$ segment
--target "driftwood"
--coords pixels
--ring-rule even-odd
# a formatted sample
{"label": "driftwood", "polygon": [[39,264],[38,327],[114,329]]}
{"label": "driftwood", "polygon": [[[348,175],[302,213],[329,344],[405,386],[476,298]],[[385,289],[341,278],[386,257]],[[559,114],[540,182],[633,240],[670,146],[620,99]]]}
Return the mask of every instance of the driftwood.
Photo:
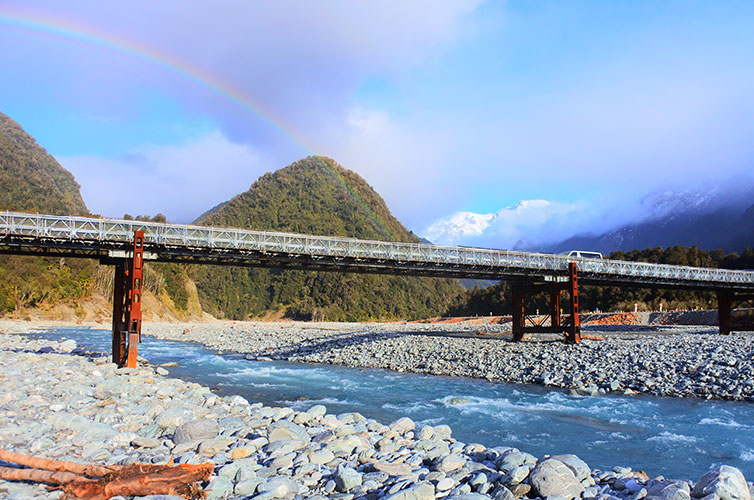
{"label": "driftwood", "polygon": [[136,464],[124,466],[107,466],[87,465],[70,462],[33,457],[0,449],[0,460],[26,466],[32,468],[22,468],[0,467],[0,479],[37,482],[55,485],[50,489],[62,489],[69,498],[78,498],[84,500],[105,500],[114,496],[141,496],[153,494],[175,495],[190,499],[205,498],[206,494],[197,483],[208,480],[212,473],[214,466],[210,463],[196,465],[184,464],[173,466],[172,461],[164,465]]}

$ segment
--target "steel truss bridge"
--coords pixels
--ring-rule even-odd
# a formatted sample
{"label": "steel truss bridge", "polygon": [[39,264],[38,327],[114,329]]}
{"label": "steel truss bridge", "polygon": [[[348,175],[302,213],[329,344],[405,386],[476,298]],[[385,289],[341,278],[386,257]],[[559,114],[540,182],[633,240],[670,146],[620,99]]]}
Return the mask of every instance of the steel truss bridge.
{"label": "steel truss bridge", "polygon": [[[140,333],[141,264],[142,260],[346,272],[505,280],[513,281],[513,332],[516,339],[522,338],[524,331],[564,331],[571,342],[579,342],[578,305],[578,284],[624,285],[718,291],[721,333],[730,333],[730,310],[737,300],[748,300],[754,297],[754,272],[574,257],[554,254],[410,243],[376,241],[347,238],[102,218],[0,212],[0,253],[7,254],[93,258],[116,266],[116,304],[123,295],[122,311],[114,310],[114,334],[128,324],[129,311],[138,313],[138,329]],[[550,292],[550,326],[526,326],[525,303],[531,296],[541,292]],[[565,289],[570,295],[569,317],[564,326],[560,317],[560,293]]]}

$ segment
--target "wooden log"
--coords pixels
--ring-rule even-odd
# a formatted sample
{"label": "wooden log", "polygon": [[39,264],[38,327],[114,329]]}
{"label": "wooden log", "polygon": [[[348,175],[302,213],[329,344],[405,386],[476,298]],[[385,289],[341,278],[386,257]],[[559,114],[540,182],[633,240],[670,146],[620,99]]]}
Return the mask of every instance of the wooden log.
{"label": "wooden log", "polygon": [[14,463],[35,469],[40,469],[50,471],[60,471],[67,472],[91,478],[99,478],[104,476],[117,470],[123,466],[101,466],[89,464],[82,464],[68,461],[64,461],[35,457],[2,449],[0,449],[0,460],[8,462]]}
{"label": "wooden log", "polygon": [[0,479],[6,480],[19,481],[41,482],[58,485],[64,485],[75,482],[80,484],[94,480],[69,472],[59,471],[52,471],[36,469],[29,469],[4,467],[0,467]]}

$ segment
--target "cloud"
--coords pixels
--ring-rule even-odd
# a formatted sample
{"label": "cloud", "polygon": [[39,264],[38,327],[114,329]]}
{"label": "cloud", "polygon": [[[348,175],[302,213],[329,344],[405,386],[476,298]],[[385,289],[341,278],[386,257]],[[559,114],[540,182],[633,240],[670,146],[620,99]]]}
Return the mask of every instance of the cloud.
{"label": "cloud", "polygon": [[116,159],[93,156],[74,156],[57,158],[65,168],[71,171],[82,186],[82,196],[92,212],[106,216],[119,217],[126,213],[134,215],[152,215],[163,213],[173,222],[190,222],[210,208],[247,189],[253,181],[270,168],[250,146],[230,142],[220,131],[213,131],[178,144],[170,145],[145,145],[128,152]]}

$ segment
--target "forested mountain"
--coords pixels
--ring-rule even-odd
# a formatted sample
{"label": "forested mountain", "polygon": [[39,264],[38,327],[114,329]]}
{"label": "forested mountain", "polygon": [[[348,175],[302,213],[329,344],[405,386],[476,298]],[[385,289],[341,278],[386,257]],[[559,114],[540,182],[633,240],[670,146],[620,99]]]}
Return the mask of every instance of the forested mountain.
{"label": "forested mountain", "polygon": [[[213,315],[240,319],[273,313],[299,319],[336,320],[358,320],[429,317],[444,311],[463,290],[456,280],[373,275],[196,266],[189,272],[195,280],[204,309]],[[384,201],[361,177],[330,159],[321,157],[309,157],[277,171],[266,174],[254,183],[250,189],[204,214],[195,224],[293,232],[389,241],[416,242],[421,241],[392,216]]]}
{"label": "forested mountain", "polygon": [[[66,170],[14,121],[0,112],[0,209],[59,214],[89,214],[88,210],[82,199],[79,186],[71,173]],[[6,256],[0,256],[0,314],[10,312],[21,306],[33,306],[44,301],[48,302],[73,299],[87,294],[87,288],[96,266],[92,260]]]}

